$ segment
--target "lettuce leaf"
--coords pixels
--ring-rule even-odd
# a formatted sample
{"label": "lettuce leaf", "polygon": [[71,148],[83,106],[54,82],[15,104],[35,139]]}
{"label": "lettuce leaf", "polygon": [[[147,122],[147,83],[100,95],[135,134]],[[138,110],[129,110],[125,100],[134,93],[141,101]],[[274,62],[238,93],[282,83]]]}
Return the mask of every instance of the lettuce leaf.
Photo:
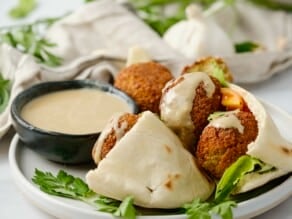
{"label": "lettuce leaf", "polygon": [[243,176],[251,172],[257,171],[261,171],[261,169],[264,169],[265,165],[263,162],[255,158],[251,157],[247,155],[245,155],[241,157],[235,162],[225,171],[218,184],[217,185],[215,195],[215,202],[219,203],[223,201],[228,199],[232,191],[236,186]]}

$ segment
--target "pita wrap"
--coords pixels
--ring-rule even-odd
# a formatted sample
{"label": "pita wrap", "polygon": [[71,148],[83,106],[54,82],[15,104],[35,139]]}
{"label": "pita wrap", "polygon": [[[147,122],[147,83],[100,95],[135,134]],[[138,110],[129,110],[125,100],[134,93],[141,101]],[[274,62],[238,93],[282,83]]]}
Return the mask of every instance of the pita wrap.
{"label": "pita wrap", "polygon": [[[156,115],[148,111],[142,113],[132,128],[122,137],[117,141],[115,145],[103,159],[99,160],[101,150],[99,141],[102,141],[102,137],[97,141],[93,156],[98,163],[98,167],[94,170],[90,170],[86,176],[86,180],[90,188],[98,194],[113,198],[118,200],[122,200],[129,195],[133,196],[135,205],[150,208],[160,208],[167,209],[180,207],[196,198],[200,198],[205,201],[212,193],[215,185],[203,174],[197,166],[194,157],[185,149],[176,135],[160,121]],[[114,119],[111,121],[118,121]]]}
{"label": "pita wrap", "polygon": [[247,91],[240,87],[230,83],[230,88],[234,90],[242,96],[258,123],[258,134],[255,140],[248,145],[247,154],[260,160],[267,164],[277,168],[273,171],[269,171],[261,174],[259,173],[251,173],[246,175],[242,178],[237,186],[235,193],[240,193],[245,192],[258,187],[272,180],[288,173],[292,171],[292,144],[282,137],[278,129],[272,119],[263,106],[256,97]]}
{"label": "pita wrap", "polygon": [[248,107],[255,117],[258,123],[258,135],[256,139],[248,145],[248,149],[247,154],[275,167],[284,170],[288,172],[292,172],[292,144],[282,137],[278,129],[272,119],[263,106],[256,98],[256,97],[247,91],[240,87],[230,83],[230,88],[234,90],[242,96],[248,106]]}

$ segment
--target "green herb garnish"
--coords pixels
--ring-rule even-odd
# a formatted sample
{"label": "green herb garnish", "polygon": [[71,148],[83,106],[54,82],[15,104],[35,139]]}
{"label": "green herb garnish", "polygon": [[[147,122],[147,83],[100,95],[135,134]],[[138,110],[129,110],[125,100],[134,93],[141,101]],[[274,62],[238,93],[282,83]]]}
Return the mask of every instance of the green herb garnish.
{"label": "green herb garnish", "polygon": [[[125,219],[135,219],[137,213],[135,208],[133,204],[134,199],[130,196],[127,197],[121,202],[117,200],[102,196],[100,196],[93,192],[83,180],[77,177],[70,175],[61,169],[56,176],[49,172],[43,172],[35,168],[35,174],[32,179],[35,184],[39,186],[42,191],[48,194],[77,200],[82,201],[94,207],[98,210],[104,212],[110,213],[118,217]],[[192,203],[185,204],[182,208],[182,212],[184,212],[187,216],[190,219],[196,218],[211,219],[213,213],[219,215],[224,219],[232,219],[232,208],[236,206],[236,203],[233,201],[223,201],[219,203],[215,201],[207,202],[203,202],[199,199],[195,199]]]}
{"label": "green herb garnish", "polygon": [[130,197],[125,198],[121,204],[120,205],[118,209],[114,212],[114,216],[120,217],[128,219],[135,219],[136,217],[136,211],[133,204],[133,197],[129,196]]}
{"label": "green herb garnish", "polygon": [[217,214],[217,215],[221,216],[222,219],[233,219],[232,208],[236,207],[236,203],[233,201],[224,201],[220,203],[212,202],[203,202],[199,199],[195,199],[192,203],[186,204],[183,206],[183,210],[184,209],[188,219],[211,219],[213,214]]}
{"label": "green herb garnish", "polygon": [[5,109],[8,103],[10,94],[9,95],[10,81],[3,78],[2,74],[0,74],[0,113],[2,113]]}
{"label": "green herb garnish", "polygon": [[17,6],[16,6],[9,11],[9,15],[13,18],[18,19],[28,16],[37,6],[37,1],[35,0],[18,0],[18,2]]}
{"label": "green herb garnish", "polygon": [[215,112],[209,115],[207,119],[209,122],[217,118],[218,118],[223,116],[227,113],[222,111],[219,111]]}
{"label": "green herb garnish", "polygon": [[35,174],[32,179],[35,184],[39,186],[42,191],[48,194],[77,200],[82,201],[94,207],[98,210],[104,212],[110,213],[121,218],[126,219],[136,219],[136,211],[133,204],[133,198],[130,196],[127,197],[121,202],[113,199],[98,195],[89,189],[88,185],[81,179],[77,177],[70,175],[61,169],[56,176],[49,172],[43,172],[35,168]]}
{"label": "green herb garnish", "polygon": [[262,47],[258,44],[254,42],[248,41],[244,41],[246,42],[238,43],[234,45],[236,53],[240,53],[251,52],[255,51],[260,48]]}
{"label": "green herb garnish", "polygon": [[[59,66],[63,59],[53,54],[48,49],[54,47],[57,45],[42,37],[39,28],[39,23],[35,23],[33,24],[25,25],[18,27],[13,27],[1,28],[0,33],[0,43],[6,43],[24,53],[31,54],[38,62],[52,67]],[[49,25],[56,20],[52,19],[46,19],[42,24],[44,25],[46,20],[46,25]]]}
{"label": "green herb garnish", "polygon": [[228,83],[225,78],[224,70],[213,60],[210,63],[210,75],[211,75],[217,79],[218,79],[218,80],[223,87],[228,87]]}

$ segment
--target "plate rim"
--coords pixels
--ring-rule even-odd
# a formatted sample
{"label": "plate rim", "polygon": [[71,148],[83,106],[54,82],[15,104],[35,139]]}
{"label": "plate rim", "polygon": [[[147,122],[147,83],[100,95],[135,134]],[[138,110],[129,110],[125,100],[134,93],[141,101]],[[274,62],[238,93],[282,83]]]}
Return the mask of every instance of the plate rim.
{"label": "plate rim", "polygon": [[[68,211],[71,218],[81,213],[85,216],[90,217],[95,217],[99,216],[107,219],[113,219],[112,215],[107,213],[86,209],[78,208],[55,198],[43,192],[38,188],[25,176],[21,170],[17,156],[17,150],[19,150],[18,144],[19,138],[18,134],[15,134],[12,139],[9,149],[9,164],[14,182],[25,197],[35,205],[52,216],[60,217],[61,215],[54,213],[53,215],[52,211],[57,211],[56,208],[62,208],[61,212]],[[291,176],[278,186],[258,196],[238,204],[238,207],[233,209],[234,218],[238,218],[255,217],[271,209],[287,199],[292,195],[292,176]],[[186,218],[186,214],[179,214],[175,215],[162,215],[138,216],[137,219],[157,219],[161,218],[168,219],[179,219]],[[261,101],[266,108],[270,108],[283,116],[288,118],[292,121],[292,116],[274,105]],[[52,206],[48,208],[48,204],[42,204],[45,203],[48,203]],[[25,150],[29,150],[26,147]],[[37,201],[36,198],[40,198]]]}

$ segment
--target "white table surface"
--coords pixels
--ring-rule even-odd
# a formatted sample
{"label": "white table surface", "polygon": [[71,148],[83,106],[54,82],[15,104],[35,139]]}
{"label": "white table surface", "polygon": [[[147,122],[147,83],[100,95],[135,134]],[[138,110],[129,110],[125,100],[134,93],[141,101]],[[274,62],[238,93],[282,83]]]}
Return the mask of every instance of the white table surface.
{"label": "white table surface", "polygon": [[[0,140],[0,219],[14,219],[23,218],[38,219],[43,218],[48,219],[53,217],[40,210],[24,198],[13,182],[12,177],[9,170],[8,157],[9,144],[14,132],[12,129],[4,138]],[[252,92],[257,96],[268,102],[276,105],[287,111],[288,113],[292,114],[292,68],[287,70],[276,75],[270,79],[263,82],[251,85],[241,85]],[[39,0],[40,4],[38,9],[28,18],[21,21],[22,22],[29,22],[41,17],[58,16],[79,6],[84,1],[80,0]],[[255,218],[258,219],[292,219],[292,196],[290,198],[278,206]],[[10,20],[6,15],[8,10],[17,0],[9,1],[1,0],[0,5],[0,26],[10,25],[18,22]]]}

